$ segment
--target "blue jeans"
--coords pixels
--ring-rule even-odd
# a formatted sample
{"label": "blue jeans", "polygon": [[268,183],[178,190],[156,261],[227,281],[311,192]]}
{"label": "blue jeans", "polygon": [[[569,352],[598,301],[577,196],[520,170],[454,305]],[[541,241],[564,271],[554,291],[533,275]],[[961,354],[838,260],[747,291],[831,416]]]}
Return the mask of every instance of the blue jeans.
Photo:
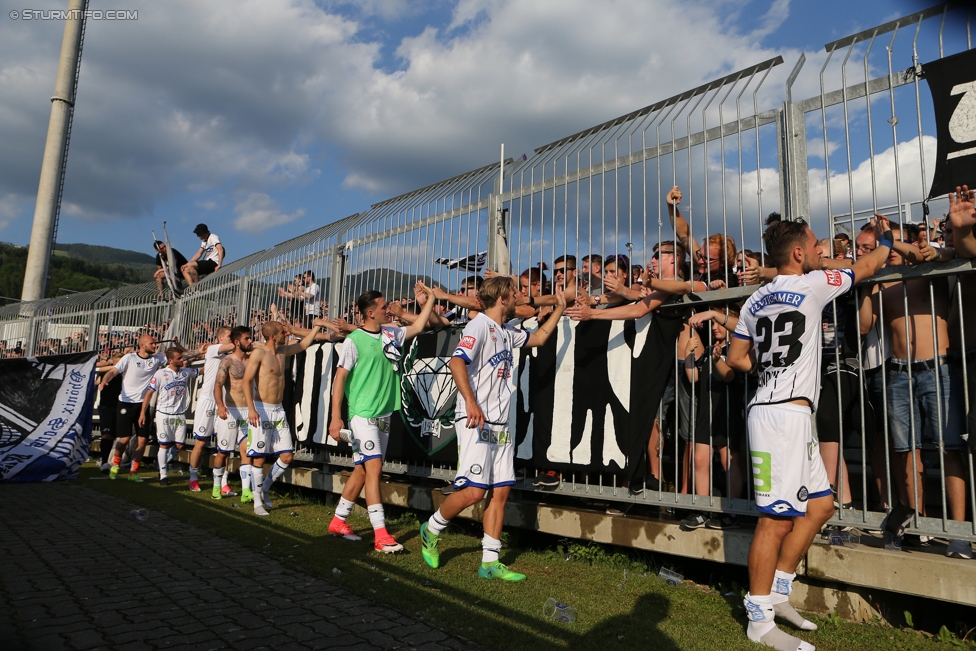
{"label": "blue jeans", "polygon": [[[904,452],[922,447],[923,439],[931,440],[942,450],[961,450],[966,447],[962,437],[965,427],[963,385],[953,363],[944,363],[938,367],[938,380],[935,369],[929,368],[913,371],[910,380],[907,368],[890,365],[886,368],[887,382],[887,408],[891,434],[895,452]],[[941,424],[941,446],[939,437]]]}

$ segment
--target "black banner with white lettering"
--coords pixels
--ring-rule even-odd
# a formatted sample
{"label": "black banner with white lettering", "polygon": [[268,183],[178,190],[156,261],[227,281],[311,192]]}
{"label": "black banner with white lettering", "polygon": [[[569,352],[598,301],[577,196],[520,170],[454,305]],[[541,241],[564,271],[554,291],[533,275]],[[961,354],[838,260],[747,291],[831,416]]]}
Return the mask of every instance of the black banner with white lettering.
{"label": "black banner with white lettering", "polygon": [[923,73],[932,94],[937,128],[937,153],[936,166],[929,198],[943,196],[963,184],[973,186],[976,182],[976,50],[971,50],[934,61],[923,66]]}
{"label": "black banner with white lettering", "polygon": [[[655,314],[633,321],[596,321],[579,323],[563,318],[544,347],[518,350],[512,375],[514,386],[508,424],[514,435],[517,463],[543,469],[623,472],[636,483],[645,475],[647,442],[660,399],[674,362],[674,345],[682,320]],[[448,365],[462,329],[458,328],[426,332],[407,344],[400,384],[402,409],[393,417],[387,460],[454,465],[458,456],[453,418],[457,392]],[[296,356],[294,392],[290,413],[297,439],[304,445],[348,452],[348,445],[331,440],[326,432],[331,415],[332,378],[342,344],[320,344]],[[531,332],[539,327],[537,320],[529,319],[522,325]]]}
{"label": "black banner with white lettering", "polygon": [[74,478],[83,462],[87,459],[91,440],[94,397],[94,371],[96,352],[76,354],[0,360],[0,482],[35,482]]}

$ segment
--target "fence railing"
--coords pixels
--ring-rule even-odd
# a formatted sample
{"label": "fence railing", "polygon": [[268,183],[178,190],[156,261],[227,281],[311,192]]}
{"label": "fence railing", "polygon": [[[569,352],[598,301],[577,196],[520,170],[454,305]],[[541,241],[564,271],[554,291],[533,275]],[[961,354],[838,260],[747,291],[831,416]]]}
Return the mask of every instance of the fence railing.
{"label": "fence railing", "polygon": [[[702,257],[666,263],[685,280],[696,274],[710,289],[694,291],[631,326],[615,325],[600,335],[606,362],[599,372],[611,383],[623,381],[619,368],[639,368],[637,348],[654,317],[680,317],[680,332],[654,353],[669,360],[666,386],[644,428],[651,433],[646,458],[620,463],[606,441],[599,464],[521,456],[530,476],[555,467],[562,476],[561,493],[695,510],[747,514],[754,511],[743,412],[750,381],[737,376],[728,386],[713,386],[718,358],[707,353],[728,335],[716,324],[698,330],[685,326],[689,313],[712,307],[735,308],[753,289],[738,286],[746,252],[762,260],[762,235],[768,212],[804,218],[826,243],[825,256],[861,256],[861,228],[874,213],[887,215],[905,240],[936,239],[928,219],[949,209],[944,200],[925,202],[934,167],[936,122],[919,64],[972,48],[969,13],[941,4],[826,45],[823,60],[807,62],[803,56],[788,70],[781,55],[546,145],[522,160],[504,160],[405,194],[223,267],[176,301],[156,303],[153,283],[0,307],[0,357],[124,348],[145,332],[193,346],[210,340],[220,324],[260,324],[273,314],[301,323],[308,314],[353,319],[355,298],[368,288],[409,303],[416,278],[453,292],[484,267],[524,276],[526,291],[535,295],[576,287],[578,301],[603,290],[603,270],[610,265],[623,284],[636,286],[634,270],[669,277],[658,247],[678,239],[664,199],[675,184],[683,191],[681,210]],[[911,532],[976,541],[976,496],[971,455],[963,440],[970,403],[970,349],[976,342],[976,289],[971,261],[912,262],[893,255],[878,284],[871,280],[824,313],[824,387],[817,422],[823,456],[840,505],[835,523],[877,528],[891,507],[906,502],[920,511]],[[604,423],[574,423],[549,417],[547,423],[575,428],[567,445],[580,446],[577,436],[610,436],[625,399],[608,397]],[[456,472],[449,462],[388,459],[390,471],[449,478]],[[298,457],[308,462],[351,463],[350,456],[309,439]],[[563,320],[558,345],[576,349],[592,344],[593,331]],[[295,283],[314,288],[315,299],[294,292]],[[647,462],[646,474],[623,466]],[[562,347],[555,365],[569,363]]]}

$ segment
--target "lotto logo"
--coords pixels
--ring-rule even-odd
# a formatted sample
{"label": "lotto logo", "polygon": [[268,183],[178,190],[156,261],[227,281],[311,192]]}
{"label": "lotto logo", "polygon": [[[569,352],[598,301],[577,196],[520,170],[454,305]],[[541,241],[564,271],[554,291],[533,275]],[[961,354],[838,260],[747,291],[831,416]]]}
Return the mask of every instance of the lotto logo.
{"label": "lotto logo", "polygon": [[840,272],[836,270],[824,270],[828,284],[832,286],[838,287],[842,285],[842,277]]}
{"label": "lotto logo", "polygon": [[476,341],[475,337],[471,336],[463,336],[459,343],[459,347],[467,349],[472,350],[475,345]]}

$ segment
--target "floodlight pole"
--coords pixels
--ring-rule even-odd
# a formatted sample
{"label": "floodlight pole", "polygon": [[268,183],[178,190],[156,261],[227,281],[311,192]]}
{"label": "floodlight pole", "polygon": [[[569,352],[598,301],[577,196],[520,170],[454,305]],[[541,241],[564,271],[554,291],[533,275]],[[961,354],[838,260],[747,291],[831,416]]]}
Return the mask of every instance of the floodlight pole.
{"label": "floodlight pole", "polygon": [[43,299],[46,294],[50,262],[62,184],[62,177],[67,150],[67,142],[71,115],[74,105],[78,67],[80,62],[82,37],[88,0],[69,0],[54,96],[51,98],[52,106],[46,142],[43,156],[29,250],[21,299],[25,301]]}

